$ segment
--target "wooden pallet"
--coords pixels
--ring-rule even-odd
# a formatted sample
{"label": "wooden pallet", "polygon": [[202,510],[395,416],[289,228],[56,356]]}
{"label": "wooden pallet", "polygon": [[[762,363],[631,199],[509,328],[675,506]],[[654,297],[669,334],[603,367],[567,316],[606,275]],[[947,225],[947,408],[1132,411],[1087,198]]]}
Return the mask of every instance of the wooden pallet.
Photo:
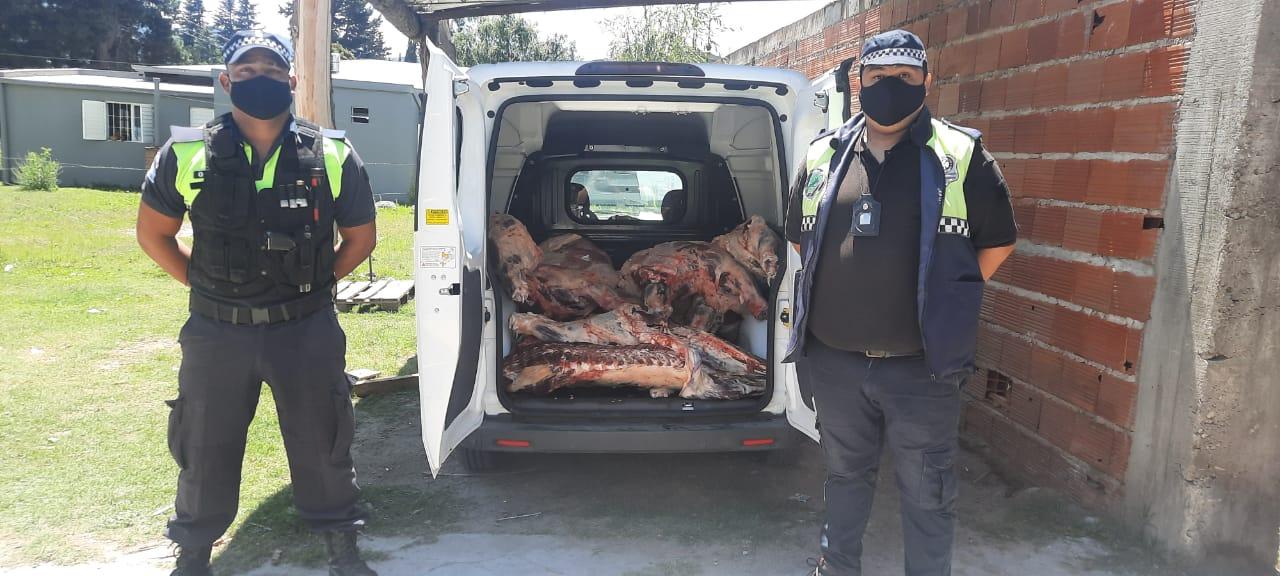
{"label": "wooden pallet", "polygon": [[363,281],[342,281],[338,284],[335,302],[338,309],[344,312],[367,307],[379,310],[396,311],[413,297],[414,291],[414,283],[410,280],[381,279],[373,282]]}

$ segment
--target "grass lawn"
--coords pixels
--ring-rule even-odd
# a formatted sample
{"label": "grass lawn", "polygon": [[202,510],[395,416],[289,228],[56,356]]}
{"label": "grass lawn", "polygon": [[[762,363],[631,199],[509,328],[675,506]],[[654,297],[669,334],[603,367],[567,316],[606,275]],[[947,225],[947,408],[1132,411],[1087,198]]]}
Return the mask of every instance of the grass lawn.
{"label": "grass lawn", "polygon": [[[166,449],[166,400],[176,396],[179,358],[176,336],[186,317],[186,290],[159,270],[138,248],[132,233],[138,193],[65,188],[53,193],[24,191],[0,184],[0,400],[0,563],[73,562],[158,540],[172,505],[177,470]],[[244,530],[262,530],[261,550],[295,535],[287,495],[288,471],[270,393],[265,389],[252,427],[244,467],[240,516],[228,536]],[[395,313],[344,314],[340,319],[348,335],[348,368],[373,368],[392,375],[404,369],[414,353],[413,304]],[[379,210],[380,244],[374,257],[378,275],[411,278],[412,211],[406,207]],[[367,493],[391,507],[411,496],[389,489]],[[262,550],[246,552],[246,562]]]}

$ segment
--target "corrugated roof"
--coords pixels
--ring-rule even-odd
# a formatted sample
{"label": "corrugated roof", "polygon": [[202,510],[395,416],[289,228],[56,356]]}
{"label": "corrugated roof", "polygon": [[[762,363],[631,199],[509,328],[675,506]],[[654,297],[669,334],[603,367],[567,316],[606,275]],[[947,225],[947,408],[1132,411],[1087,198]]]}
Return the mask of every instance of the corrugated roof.
{"label": "corrugated roof", "polygon": [[[86,74],[78,73],[50,74],[5,74],[0,81],[11,83],[54,85],[151,93],[154,89],[152,82],[141,77],[122,77],[114,75]],[[162,82],[159,90],[163,93],[213,97],[213,86],[167,83]]]}

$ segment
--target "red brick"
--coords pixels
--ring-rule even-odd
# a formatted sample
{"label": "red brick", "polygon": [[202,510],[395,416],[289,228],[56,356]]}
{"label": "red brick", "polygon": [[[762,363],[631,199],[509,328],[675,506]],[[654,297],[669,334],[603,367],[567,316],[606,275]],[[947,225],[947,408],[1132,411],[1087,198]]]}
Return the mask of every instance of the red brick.
{"label": "red brick", "polygon": [[947,42],[952,42],[961,38],[966,34],[968,15],[968,10],[965,8],[958,8],[950,11],[946,14],[947,20],[947,33],[945,38]]}
{"label": "red brick", "polygon": [[1155,279],[1151,277],[1141,277],[1133,275],[1117,273],[1116,286],[1113,293],[1112,313],[1146,322],[1150,316],[1150,307],[1155,294]]}
{"label": "red brick", "polygon": [[1168,163],[1164,161],[1144,161],[1116,162],[1100,160],[1093,160],[1091,168],[1091,176],[1088,183],[1088,193],[1085,200],[1089,203],[1136,207],[1157,210],[1163,206],[1163,193],[1168,171]]}
{"label": "red brick", "polygon": [[1033,430],[1037,429],[1039,425],[1042,395],[1030,387],[1021,383],[1015,383],[1010,391],[1010,395],[1008,403],[1008,413],[1011,420],[1023,426]]}
{"label": "red brick", "polygon": [[1038,24],[1030,28],[1029,39],[1029,46],[1027,62],[1031,64],[1046,62],[1055,58],[1058,50],[1059,34],[1059,25],[1055,20]]}
{"label": "red brick", "polygon": [[1093,253],[1098,252],[1098,240],[1102,233],[1102,227],[1103,213],[1090,210],[1068,210],[1065,215],[1066,221],[1062,243],[1062,247],[1071,250]]}
{"label": "red brick", "polygon": [[959,99],[959,111],[962,113],[978,111],[980,106],[980,99],[982,83],[978,81],[971,81],[960,84]]}
{"label": "red brick", "polygon": [[1018,457],[1020,442],[1023,436],[1013,423],[1004,417],[997,415],[992,415],[990,447],[1006,461],[1017,461]]}
{"label": "red brick", "polygon": [[1103,22],[1093,27],[1088,44],[1090,51],[1115,49],[1125,45],[1129,29],[1131,2],[1121,2],[1099,8],[1094,11],[1094,21],[1101,17]]}
{"label": "red brick", "polygon": [[974,35],[982,32],[984,28],[981,23],[983,6],[976,4],[967,7],[968,15],[966,21],[966,35]]}
{"label": "red brick", "polygon": [[982,74],[996,70],[999,64],[1000,50],[1000,36],[994,35],[976,41],[975,52],[975,74]]}
{"label": "red brick", "polygon": [[1010,68],[1025,65],[1027,56],[1029,32],[1025,28],[1006,32],[1001,37],[1001,49],[999,63],[999,69]]}
{"label": "red brick", "polygon": [[1053,393],[1059,388],[1063,377],[1063,369],[1064,357],[1058,353],[1035,345],[1032,349],[1032,360],[1030,382],[1041,389]]}
{"label": "red brick", "polygon": [[931,45],[931,41],[929,35],[929,23],[927,19],[922,19],[911,24],[905,27],[905,29],[917,35],[925,46]]}
{"label": "red brick", "polygon": [[1053,173],[1052,164],[1056,161],[1050,160],[1028,160],[1023,182],[1018,195],[1027,198],[1053,198]]}
{"label": "red brick", "polygon": [[964,433],[971,437],[979,439],[989,443],[991,438],[992,420],[993,416],[991,412],[980,407],[976,403],[970,402],[965,404],[963,412],[963,429]]}
{"label": "red brick", "polygon": [[1108,375],[1103,377],[1099,384],[1099,394],[1095,412],[1101,417],[1126,429],[1132,429],[1133,423],[1133,411],[1136,405],[1137,387],[1136,383],[1112,377]]}
{"label": "red brick", "polygon": [[1074,114],[1064,113],[1051,113],[1047,118],[1045,125],[1045,133],[1041,151],[1048,153],[1068,153],[1073,151],[1077,140],[1078,123],[1075,121]]}
{"label": "red brick", "polygon": [[1098,396],[1098,382],[1097,377],[1100,371],[1084,363],[1068,359],[1064,357],[1062,377],[1058,384],[1051,392],[1059,398],[1083,410],[1091,412],[1095,410]]}
{"label": "red brick", "polygon": [[1078,152],[1108,151],[1112,150],[1116,123],[1116,111],[1109,108],[1098,108],[1073,113],[1078,123],[1077,137],[1075,149]]}
{"label": "red brick", "polygon": [[992,30],[993,28],[991,21],[991,0],[983,0],[977,4],[978,10],[978,20],[977,27],[979,32]]}
{"label": "red brick", "polygon": [[965,76],[973,74],[977,42],[970,42],[959,42],[948,45],[943,51],[946,55],[941,68],[941,77],[946,78],[957,76]]}
{"label": "red brick", "polygon": [[1066,100],[1068,85],[1068,65],[1064,64],[1043,67],[1036,71],[1033,105],[1038,108],[1051,107],[1063,104]]}
{"label": "red brick", "polygon": [[1098,102],[1101,98],[1102,88],[1106,60],[1099,58],[1084,60],[1070,63],[1066,104],[1078,104]]}
{"label": "red brick", "polygon": [[1194,30],[1194,13],[1192,8],[1193,4],[1193,0],[1174,0],[1167,7],[1166,17],[1169,24],[1169,36],[1176,38],[1190,36]]}
{"label": "red brick", "polygon": [[1026,22],[1040,17],[1043,13],[1043,4],[1044,0],[1016,0],[1014,15],[1014,19],[1015,23]]}
{"label": "red brick", "polygon": [[1076,420],[1073,427],[1073,435],[1069,452],[1093,466],[1111,473],[1112,455],[1117,432],[1113,429],[1095,421],[1086,414],[1078,413],[1074,416]]}
{"label": "red brick", "polygon": [[862,36],[867,37],[875,35],[881,32],[883,25],[881,7],[877,6],[864,12]]}
{"label": "red brick", "polygon": [[1059,20],[1057,58],[1067,58],[1082,53],[1085,46],[1086,13],[1074,13]]}
{"label": "red brick", "polygon": [[940,108],[939,103],[940,99],[939,95],[941,90],[936,89],[926,94],[925,105],[932,111],[938,111]]}
{"label": "red brick", "polygon": [[1027,72],[1008,77],[1006,81],[1004,108],[1008,110],[1016,110],[1031,107],[1034,102],[1036,87],[1036,72]]}
{"label": "red brick", "polygon": [[1041,115],[1019,116],[1015,121],[1015,151],[1022,153],[1038,153],[1042,151],[1045,133],[1045,116]]}
{"label": "red brick", "polygon": [[1117,55],[1106,58],[1102,82],[1101,101],[1126,100],[1136,98],[1142,94],[1144,76],[1148,55],[1143,53],[1134,53]]}
{"label": "red brick", "polygon": [[1038,431],[1045,439],[1063,449],[1069,449],[1075,434],[1075,415],[1071,409],[1056,402],[1042,402],[1040,417],[1040,424]]}
{"label": "red brick", "polygon": [[1167,23],[1164,16],[1165,4],[1172,3],[1167,0],[1131,0],[1129,28],[1126,39],[1126,44],[1134,44],[1150,42],[1167,36]]}
{"label": "red brick", "polygon": [[1117,110],[1113,146],[1114,151],[1149,153],[1168,151],[1172,143],[1174,103],[1161,103]]}
{"label": "red brick", "polygon": [[983,118],[972,118],[965,120],[964,125],[983,134],[987,134],[990,130],[990,120]]}
{"label": "red brick", "polygon": [[1128,434],[1118,433],[1113,438],[1113,443],[1110,458],[1110,464],[1106,470],[1113,476],[1117,478],[1123,478],[1127,471],[1127,467],[1132,448],[1131,445],[1132,439]]}
{"label": "red brick", "polygon": [[1076,160],[1058,160],[1054,166],[1055,197],[1060,200],[1071,201],[1082,201],[1086,198],[1087,184],[1090,174],[1090,161]]}
{"label": "red brick", "polygon": [[948,116],[955,115],[959,110],[959,84],[952,83],[943,85],[938,88],[939,98],[939,102],[936,109],[939,116]]}
{"label": "red brick", "polygon": [[1014,20],[1014,0],[992,0],[990,6],[989,29],[994,29],[1006,27],[1012,24]]}
{"label": "red brick", "polygon": [[979,108],[984,111],[990,111],[1001,110],[1004,106],[1005,102],[1006,82],[1006,78],[992,78],[982,82]]}
{"label": "red brick", "polygon": [[1185,73],[1189,58],[1189,52],[1185,46],[1172,46],[1155,50],[1147,56],[1145,70],[1142,83],[1141,95],[1147,97],[1157,97],[1174,95],[1182,93],[1185,80]]}
{"label": "red brick", "polygon": [[940,13],[934,15],[928,19],[929,25],[929,35],[933,40],[933,44],[926,44],[926,46],[941,46],[946,43],[948,35],[947,27],[948,19],[947,13]]}
{"label": "red brick", "polygon": [[[999,162],[1007,185],[1011,191],[1019,189],[1023,185],[1024,173],[1024,160],[1007,159]],[[993,120],[990,134],[995,134],[998,130]]]}

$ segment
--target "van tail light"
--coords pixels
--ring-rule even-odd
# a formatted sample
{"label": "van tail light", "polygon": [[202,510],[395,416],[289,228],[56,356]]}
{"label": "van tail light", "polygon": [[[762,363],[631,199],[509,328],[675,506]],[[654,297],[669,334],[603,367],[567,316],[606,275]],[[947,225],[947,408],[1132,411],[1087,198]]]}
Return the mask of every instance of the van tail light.
{"label": "van tail light", "polygon": [[753,439],[746,439],[742,440],[741,445],[747,447],[769,446],[774,444],[776,441],[772,438],[755,438]]}
{"label": "van tail light", "polygon": [[497,446],[509,448],[527,448],[531,447],[531,442],[526,440],[504,439],[498,439],[494,442]]}

